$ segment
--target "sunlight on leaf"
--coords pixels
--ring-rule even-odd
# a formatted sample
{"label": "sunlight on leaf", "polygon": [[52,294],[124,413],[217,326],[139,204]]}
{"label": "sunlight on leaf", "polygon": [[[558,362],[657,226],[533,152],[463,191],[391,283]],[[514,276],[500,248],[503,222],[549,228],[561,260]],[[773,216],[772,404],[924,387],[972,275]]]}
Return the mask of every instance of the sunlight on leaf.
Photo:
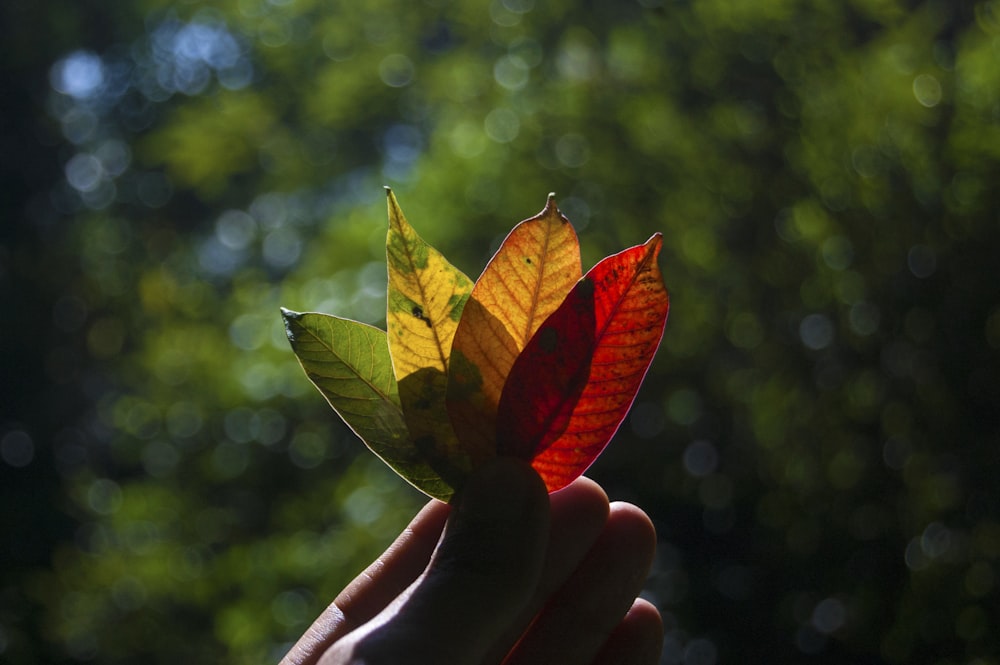
{"label": "sunlight on leaf", "polygon": [[464,306],[473,286],[469,278],[448,262],[443,255],[424,241],[408,223],[391,191],[387,189],[389,228],[386,245],[388,270],[387,334],[389,351],[397,380],[404,417],[413,443],[445,478],[455,479],[464,476],[474,463],[471,453],[460,448],[444,408],[449,360],[452,343]]}
{"label": "sunlight on leaf", "polygon": [[282,309],[288,339],[308,377],[342,419],[369,448],[405,479],[429,495],[447,501],[453,490],[428,465],[411,444],[400,403],[396,379],[393,373],[385,332],[369,325],[324,314],[294,312]]}
{"label": "sunlight on leaf", "polygon": [[414,486],[431,496],[449,501],[477,465],[498,454],[529,461],[553,492],[583,473],[607,445],[629,410],[661,340],[670,303],[657,261],[663,238],[658,232],[645,243],[604,259],[581,278],[579,241],[571,223],[559,211],[551,193],[542,212],[515,226],[474,285],[411,228],[391,191],[387,188],[389,227],[386,243],[388,271],[387,332],[336,317],[282,311],[292,346],[308,376],[344,420],[371,449]]}
{"label": "sunlight on leaf", "polygon": [[537,328],[560,304],[581,275],[579,243],[572,225],[556,208],[554,195],[550,194],[543,210],[535,216],[521,222],[511,231],[478,280],[466,305],[454,339],[448,383],[447,404],[452,423],[463,446],[492,451],[496,445],[496,409],[510,368]]}
{"label": "sunlight on leaf", "polygon": [[499,454],[511,454],[530,461],[552,491],[566,485],[585,471],[608,443],[628,411],[662,337],[670,302],[657,262],[663,238],[657,233],[648,242],[602,260],[580,281],[556,312],[541,325],[513,366],[499,402],[497,439]]}

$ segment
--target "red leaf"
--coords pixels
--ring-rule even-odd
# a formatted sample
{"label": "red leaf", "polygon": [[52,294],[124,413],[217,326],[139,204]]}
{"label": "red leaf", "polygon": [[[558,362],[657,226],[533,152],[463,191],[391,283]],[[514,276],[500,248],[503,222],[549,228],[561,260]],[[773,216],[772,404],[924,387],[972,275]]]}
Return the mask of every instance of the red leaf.
{"label": "red leaf", "polygon": [[602,260],[581,279],[557,310],[541,325],[513,365],[500,397],[497,421],[498,453],[528,459],[552,492],[564,486],[583,473],[606,446],[629,410],[661,339],[669,307],[669,299],[657,262],[663,236],[656,234],[645,243]]}

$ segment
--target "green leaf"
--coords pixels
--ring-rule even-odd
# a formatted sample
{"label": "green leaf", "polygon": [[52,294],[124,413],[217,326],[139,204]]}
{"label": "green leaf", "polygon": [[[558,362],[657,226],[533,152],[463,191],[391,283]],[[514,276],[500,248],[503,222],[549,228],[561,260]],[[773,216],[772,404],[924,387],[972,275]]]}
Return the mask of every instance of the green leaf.
{"label": "green leaf", "polygon": [[385,332],[366,324],[320,313],[298,313],[282,308],[281,312],[291,346],[307,376],[343,420],[371,450],[399,474],[418,489],[432,497],[448,502],[454,490],[429,464],[411,440],[401,407],[397,382],[393,371]]}

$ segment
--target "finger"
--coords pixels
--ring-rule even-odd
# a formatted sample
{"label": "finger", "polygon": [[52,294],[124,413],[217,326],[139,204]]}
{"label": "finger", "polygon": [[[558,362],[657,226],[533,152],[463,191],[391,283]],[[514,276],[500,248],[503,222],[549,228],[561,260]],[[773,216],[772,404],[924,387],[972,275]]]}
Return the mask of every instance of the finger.
{"label": "finger", "polygon": [[316,620],[282,660],[280,665],[313,665],[331,644],[380,612],[424,571],[436,546],[450,510],[449,505],[433,500],[428,502],[384,553],[348,585]]}
{"label": "finger", "polygon": [[417,579],[425,570],[439,541],[448,516],[451,510],[448,505],[432,499],[418,514],[382,555],[348,585],[337,597],[334,602],[351,623],[358,625],[369,620],[381,611]]}
{"label": "finger", "polygon": [[453,511],[427,572],[402,596],[375,619],[348,636],[337,648],[350,650],[351,659],[371,665],[404,662],[413,664],[480,663],[487,650],[526,606],[538,583],[548,539],[549,523],[549,502],[545,487],[538,475],[524,463],[498,457],[473,474]]}
{"label": "finger", "polygon": [[596,541],[604,526],[609,512],[609,504],[607,496],[601,487],[592,480],[581,477],[565,488],[550,495],[550,508],[551,522],[549,543],[539,582],[531,600],[491,649],[484,662],[500,662],[518,640],[552,593],[564,584]]}
{"label": "finger", "polygon": [[663,627],[661,615],[654,605],[642,599],[637,599],[619,624],[612,633],[592,665],[656,665],[659,661],[663,646]]}
{"label": "finger", "polygon": [[528,663],[559,662],[567,665],[589,663],[594,659],[632,604],[642,587],[650,566],[655,548],[655,531],[648,517],[639,509],[629,504],[613,503],[604,528],[588,555],[569,579],[550,599],[504,665],[524,665]]}

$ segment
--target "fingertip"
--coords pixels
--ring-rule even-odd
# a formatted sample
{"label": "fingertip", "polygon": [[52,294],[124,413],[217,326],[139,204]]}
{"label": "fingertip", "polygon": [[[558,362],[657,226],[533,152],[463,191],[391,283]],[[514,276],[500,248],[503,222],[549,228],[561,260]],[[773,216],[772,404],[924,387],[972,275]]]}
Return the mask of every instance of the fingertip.
{"label": "fingertip", "polygon": [[550,496],[555,497],[583,489],[587,491],[596,492],[603,496],[607,501],[607,496],[603,488],[595,481],[585,476],[580,476],[569,484],[553,492]]}
{"label": "fingertip", "polygon": [[551,494],[550,500],[553,523],[560,519],[581,524],[593,524],[599,530],[607,519],[610,506],[608,498],[601,486],[589,479],[581,477],[569,485]]}
{"label": "fingertip", "polygon": [[649,601],[643,598],[637,598],[622,621],[626,624],[629,630],[651,637],[653,642],[661,644],[664,636],[664,630],[662,616],[658,608]]}
{"label": "fingertip", "polygon": [[658,609],[648,601],[640,598],[635,600],[628,612],[611,634],[594,661],[594,665],[654,665],[659,662],[663,647],[664,632],[662,618]]}
{"label": "fingertip", "polygon": [[631,546],[649,552],[651,557],[656,548],[656,532],[655,527],[647,514],[635,505],[624,502],[613,502],[610,506],[606,529],[611,529],[616,537],[627,539]]}
{"label": "fingertip", "polygon": [[554,506],[561,503],[568,503],[573,504],[582,502],[597,505],[606,516],[610,502],[606,493],[600,485],[591,479],[581,476],[568,485],[552,493],[549,498]]}

